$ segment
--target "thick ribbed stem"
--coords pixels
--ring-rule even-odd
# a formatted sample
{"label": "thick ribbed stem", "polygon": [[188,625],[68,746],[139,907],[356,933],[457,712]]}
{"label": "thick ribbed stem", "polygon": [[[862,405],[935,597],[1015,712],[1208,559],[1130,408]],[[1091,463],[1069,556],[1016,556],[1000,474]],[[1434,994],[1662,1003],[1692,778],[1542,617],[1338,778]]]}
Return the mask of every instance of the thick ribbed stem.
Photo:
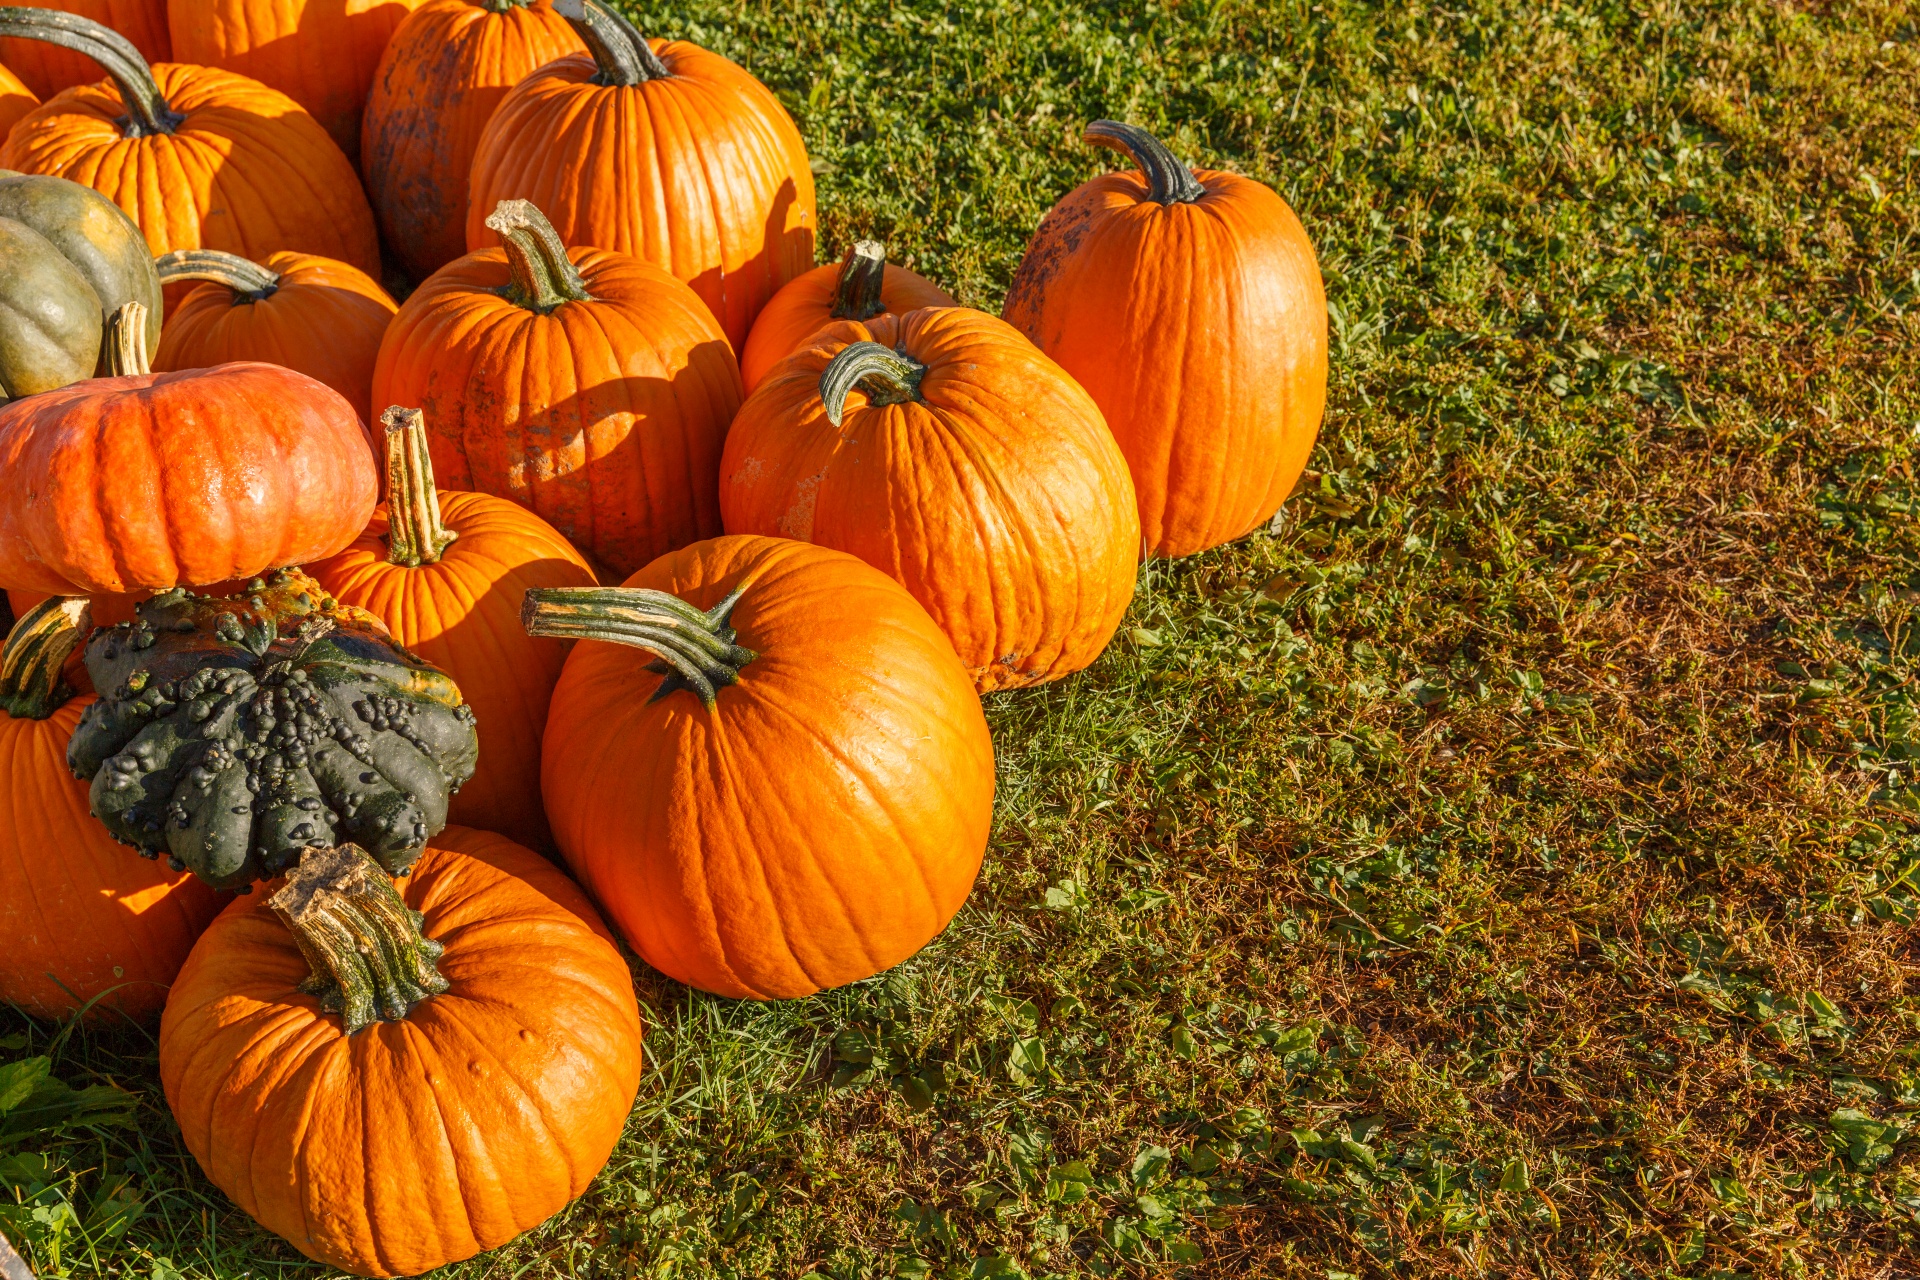
{"label": "thick ribbed stem", "polygon": [[261,265],[234,254],[208,249],[174,250],[155,260],[156,273],[163,284],[179,281],[211,281],[222,285],[234,292],[234,304],[253,303],[272,295],[278,288],[280,276]]}
{"label": "thick ribbed stem", "polygon": [[1082,135],[1085,142],[1125,152],[1130,155],[1146,176],[1149,186],[1149,198],[1164,205],[1196,201],[1205,194],[1205,189],[1188,167],[1179,161],[1166,146],[1150,133],[1136,126],[1108,120],[1099,120],[1088,125]]}
{"label": "thick ribbed stem", "polygon": [[592,297],[555,230],[542,212],[527,200],[501,200],[484,225],[501,236],[509,261],[511,280],[505,295],[515,304],[545,315],[569,301],[592,301]]}
{"label": "thick ribbed stem", "polygon": [[86,597],[51,597],[29,611],[17,622],[0,647],[0,707],[16,719],[45,719],[67,701],[74,693],[62,680],[63,667],[76,645],[91,631],[90,602]]}
{"label": "thick ribbed stem", "polygon": [[632,86],[672,74],[651,48],[647,40],[626,18],[598,0],[553,0],[553,10],[566,19],[594,57],[598,70],[592,81],[599,85]]}
{"label": "thick ribbed stem", "polygon": [[537,588],[526,591],[521,617],[528,634],[626,644],[653,652],[660,658],[646,669],[667,676],[649,701],[657,701],[682,688],[696,693],[709,711],[715,707],[718,690],[738,681],[740,670],[759,655],[733,643],[736,634],[726,621],[750,583],[744,582],[712,609],[704,612],[670,593],[638,588]]}
{"label": "thick ribbed stem", "polygon": [[884,246],[877,241],[863,240],[855,243],[848,252],[836,283],[833,303],[830,314],[837,319],[863,321],[883,313],[882,288],[886,263]]}
{"label": "thick ribbed stem", "polygon": [[125,303],[108,318],[104,342],[106,347],[108,377],[150,374],[150,355],[146,347],[146,307],[136,300]]}
{"label": "thick ribbed stem", "polygon": [[172,133],[186,117],[173,111],[159,89],[144,58],[127,38],[95,21],[59,10],[0,6],[0,35],[36,40],[71,49],[98,63],[116,83],[128,114],[120,123],[125,137]]}
{"label": "thick ribbed stem", "polygon": [[481,6],[491,13],[498,14],[504,14],[516,8],[530,8],[533,0],[479,0]]}
{"label": "thick ribbed stem", "polygon": [[389,563],[410,568],[439,561],[444,550],[459,535],[443,526],[422,411],[393,405],[381,417],[386,430],[386,462]]}
{"label": "thick ribbed stem", "polygon": [[285,883],[267,902],[293,934],[312,971],[299,989],[320,998],[323,1009],[340,1014],[349,1037],[377,1020],[403,1020],[416,1004],[450,988],[434,967],[444,948],[421,933],[422,916],[408,908],[386,873],[357,845],[306,848]]}
{"label": "thick ribbed stem", "polygon": [[919,388],[927,366],[879,343],[863,341],[850,344],[834,357],[820,377],[819,392],[830,423],[836,427],[841,425],[847,396],[857,385],[868,394],[870,405],[890,405],[919,400]]}

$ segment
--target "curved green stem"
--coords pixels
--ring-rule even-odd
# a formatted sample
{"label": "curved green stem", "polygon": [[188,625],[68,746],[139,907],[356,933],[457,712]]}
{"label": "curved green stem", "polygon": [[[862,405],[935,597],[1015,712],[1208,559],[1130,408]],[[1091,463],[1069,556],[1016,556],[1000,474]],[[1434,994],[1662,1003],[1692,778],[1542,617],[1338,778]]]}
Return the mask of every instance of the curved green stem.
{"label": "curved green stem", "polygon": [[592,296],[549,220],[530,202],[525,200],[502,200],[484,224],[502,237],[512,278],[505,295],[516,304],[544,315],[571,301],[592,301]]}
{"label": "curved green stem", "polygon": [[349,1037],[377,1020],[403,1020],[417,1003],[450,989],[434,965],[445,948],[421,933],[422,915],[408,908],[386,873],[357,845],[306,848],[283,886],[267,902],[293,934],[312,971],[299,989],[320,997],[323,1009],[340,1014]]}
{"label": "curved green stem", "polygon": [[751,582],[744,582],[718,604],[705,612],[668,593],[642,588],[537,588],[526,591],[521,619],[528,634],[626,644],[653,652],[660,658],[646,669],[667,676],[649,701],[656,701],[681,688],[695,692],[710,711],[715,708],[718,689],[737,683],[741,669],[759,655],[733,643],[736,634],[726,621]]}
{"label": "curved green stem", "polygon": [[443,525],[422,411],[393,405],[382,414],[382,423],[386,429],[386,463],[389,563],[409,568],[439,561],[444,551],[459,535]]}
{"label": "curved green stem", "polygon": [[823,372],[819,381],[819,392],[830,423],[837,428],[842,424],[847,396],[857,385],[868,394],[870,405],[888,405],[918,401],[921,381],[926,371],[925,365],[876,342],[860,341],[851,344],[838,353]]}
{"label": "curved green stem", "polygon": [[1149,198],[1163,205],[1196,201],[1205,194],[1205,189],[1188,167],[1178,160],[1158,138],[1137,126],[1106,120],[1089,123],[1083,134],[1083,141],[1124,152],[1130,155],[1146,176],[1149,186]]}
{"label": "curved green stem", "polygon": [[478,0],[482,7],[493,14],[503,14],[517,8],[530,8],[533,0]]}
{"label": "curved green stem", "polygon": [[831,314],[834,318],[863,321],[885,312],[882,294],[886,261],[884,245],[876,241],[862,240],[855,243],[848,252],[837,280]]}
{"label": "curved green stem", "polygon": [[63,666],[76,646],[91,629],[89,598],[54,596],[28,611],[17,623],[0,646],[0,707],[15,719],[45,719],[72,697],[73,691],[62,681]]}
{"label": "curved green stem", "polygon": [[590,51],[599,70],[592,80],[596,84],[628,87],[670,76],[670,71],[654,52],[645,37],[622,15],[598,0],[553,0],[553,9],[566,20]]}
{"label": "curved green stem", "polygon": [[159,89],[144,58],[127,38],[95,21],[59,10],[21,7],[0,7],[0,35],[37,40],[76,51],[99,64],[116,83],[128,114],[121,126],[126,138],[172,133],[186,117],[173,111]]}
{"label": "curved green stem", "polygon": [[146,347],[146,306],[136,301],[125,302],[108,318],[104,343],[107,353],[107,376],[145,375],[151,372],[150,355]]}
{"label": "curved green stem", "polygon": [[156,271],[162,283],[181,281],[212,281],[231,289],[236,304],[257,302],[273,294],[279,286],[280,276],[261,265],[234,254],[208,249],[184,249],[170,252],[155,260]]}

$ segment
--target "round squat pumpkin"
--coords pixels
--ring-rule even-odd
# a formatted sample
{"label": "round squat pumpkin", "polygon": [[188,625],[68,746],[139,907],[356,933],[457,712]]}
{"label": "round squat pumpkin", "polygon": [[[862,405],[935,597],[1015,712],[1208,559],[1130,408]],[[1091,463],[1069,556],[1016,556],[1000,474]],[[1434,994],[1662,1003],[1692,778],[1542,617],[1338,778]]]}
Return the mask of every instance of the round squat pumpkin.
{"label": "round squat pumpkin", "polygon": [[131,216],[155,256],[177,249],[212,248],[257,260],[274,250],[289,249],[331,257],[372,273],[380,269],[373,218],[351,163],[313,118],[285,95],[233,72],[179,63],[148,64],[129,42],[99,24],[49,9],[0,9],[0,33],[50,42],[83,52],[105,69],[107,79],[66,90],[20,120],[0,148],[0,166],[28,173],[59,175],[96,188]]}
{"label": "round squat pumpkin", "polygon": [[[81,16],[103,25],[126,37],[147,62],[169,62],[173,57],[167,24],[166,0],[59,0],[55,3],[29,4],[23,7],[43,7]],[[0,39],[0,58],[35,96],[44,100],[69,87],[93,83],[102,76],[98,64],[84,54],[44,42],[17,38]]]}
{"label": "round squat pumpkin", "polygon": [[850,556],[790,540],[724,536],[660,558],[617,588],[535,590],[526,595],[530,631],[577,639],[553,696],[543,754],[543,796],[563,856],[636,951],[662,973],[704,990],[738,998],[798,997],[867,977],[907,959],[943,929],[967,897],[981,863],[993,815],[994,754],[980,703],[950,646],[925,612],[895,582]]}
{"label": "round squat pumpkin", "polygon": [[569,24],[544,0],[428,0],[400,23],[376,71],[362,124],[361,167],[385,243],[416,281],[465,254],[469,175],[482,132],[508,91],[539,66],[585,49]]}
{"label": "round squat pumpkin", "polygon": [[539,211],[526,201],[508,201],[489,220],[504,236],[503,247],[472,253],[437,272],[408,298],[386,333],[375,374],[374,403],[418,407],[424,414],[435,475],[444,488],[486,492],[512,499],[539,515],[594,559],[624,575],[671,549],[720,532],[717,481],[721,445],[741,397],[735,358],[713,317],[692,291],[661,269],[623,253],[593,248],[567,248]]}
{"label": "round squat pumpkin", "polygon": [[1103,651],[1132,599],[1140,532],[1125,463],[1092,400],[1061,369],[1001,320],[966,308],[932,308],[860,322],[836,321],[772,371],[743,406],[728,435],[722,466],[721,504],[727,531],[796,538],[852,553],[900,581],[942,626],[982,692],[1054,680],[1088,665]]}
{"label": "round squat pumpkin", "polygon": [[89,626],[85,599],[49,599],[21,617],[0,652],[0,777],[5,777],[5,822],[0,824],[0,979],[0,1003],[15,1004],[37,1018],[58,1019],[97,999],[95,1011],[117,1010],[141,1022],[160,1012],[170,982],[222,900],[209,887],[120,847],[90,815],[87,788],[67,774],[65,745],[93,696],[73,694],[62,679],[63,663]]}
{"label": "round squat pumpkin", "polygon": [[168,316],[152,364],[159,371],[177,371],[239,361],[262,361],[302,372],[342,394],[364,422],[372,422],[370,391],[380,343],[398,306],[380,285],[362,271],[332,259],[288,251],[270,253],[257,263],[215,250],[180,250],[163,256],[156,265],[163,282],[201,281]]}
{"label": "round squat pumpkin", "polygon": [[564,642],[528,636],[520,624],[521,599],[529,588],[594,585],[596,576],[573,546],[546,522],[513,502],[483,493],[436,491],[422,414],[395,406],[383,416],[387,457],[387,498],[360,539],[342,552],[307,569],[336,599],[377,616],[403,645],[455,678],[482,728],[484,748],[474,775],[449,805],[449,821],[500,832],[532,848],[549,849],[552,841],[540,801],[540,750],[549,702],[569,647]]}
{"label": "round squat pumpkin", "polygon": [[1086,141],[1130,152],[1141,172],[1109,173],[1083,184],[1054,207],[1036,232],[1007,296],[1002,315],[1078,380],[1101,409],[1132,470],[1146,549],[1150,555],[1182,557],[1240,537],[1270,520],[1297,482],[1319,433],[1327,381],[1327,311],[1314,249],[1293,212],[1270,187],[1233,173],[1188,170],[1157,138],[1134,126],[1101,120],[1088,127]]}
{"label": "round squat pumpkin", "polygon": [[488,217],[499,200],[525,199],[540,207],[569,245],[591,245],[648,260],[689,284],[709,307],[738,353],[758,312],[782,285],[813,266],[816,219],[814,186],[805,147],[793,122],[771,91],[735,63],[687,42],[646,39],[601,0],[554,0],[592,53],[562,57],[532,73],[509,93],[485,128],[473,161],[466,229],[469,250],[495,243]]}
{"label": "round squat pumpkin", "polygon": [[887,262],[884,247],[874,240],[856,241],[840,264],[819,267],[786,283],[762,310],[740,355],[743,386],[750,393],[774,366],[799,349],[813,334],[834,320],[866,321],[882,314],[900,314],[920,308],[958,305],[952,297],[920,275]]}
{"label": "round squat pumpkin", "polygon": [[[185,1143],[209,1178],[248,1213],[311,1258],[362,1276],[412,1276],[496,1247],[547,1219],[586,1190],[620,1137],[641,1078],[642,1028],[630,973],[584,894],[543,858],[491,833],[449,827],[397,886],[352,845],[308,850],[281,888],[239,900],[208,927],[174,985],[160,1030],[160,1079]],[[373,939],[364,952],[346,939]]]}

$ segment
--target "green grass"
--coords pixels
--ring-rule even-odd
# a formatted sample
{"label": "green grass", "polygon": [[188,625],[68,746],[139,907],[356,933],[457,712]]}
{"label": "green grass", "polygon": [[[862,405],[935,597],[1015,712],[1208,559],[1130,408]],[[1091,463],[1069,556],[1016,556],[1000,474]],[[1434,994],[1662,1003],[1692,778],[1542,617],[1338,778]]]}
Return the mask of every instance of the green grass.
{"label": "green grass", "polygon": [[[461,1275],[722,1276],[1250,1276],[1893,1276],[1920,1266],[1920,785],[1920,538],[1918,534],[1920,11],[1903,3],[1537,4],[899,3],[637,5],[648,30],[689,37],[743,61],[789,101],[818,162],[826,256],[867,233],[974,305],[996,308],[1028,234],[1055,198],[1113,160],[1076,142],[1083,120],[1112,115],[1158,128],[1186,158],[1259,176],[1288,198],[1319,247],[1333,314],[1333,392],[1311,473],[1274,532],[1141,574],[1135,611],[1109,655],[1063,685],[990,700],[1001,761],[998,828],[976,894],[941,940],[885,978],[807,1001],[764,1007],[707,999],[641,971],[652,1067],[619,1153],[581,1203]],[[75,1202],[54,1272],[265,1277],[311,1268],[213,1192],[177,1146],[143,1038],[71,1035],[56,1048],[56,1073],[76,1084],[107,1076],[140,1094],[137,1125],[45,1143],[44,1202]],[[15,1019],[14,1057],[48,1038]]]}

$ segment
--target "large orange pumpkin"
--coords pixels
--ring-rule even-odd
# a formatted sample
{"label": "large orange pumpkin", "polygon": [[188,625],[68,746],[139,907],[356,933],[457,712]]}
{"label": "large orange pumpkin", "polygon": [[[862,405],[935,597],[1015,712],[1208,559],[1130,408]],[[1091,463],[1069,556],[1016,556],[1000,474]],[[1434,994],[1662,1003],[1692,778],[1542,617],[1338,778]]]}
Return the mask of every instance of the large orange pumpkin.
{"label": "large orange pumpkin", "polygon": [[503,203],[490,221],[505,234],[506,246],[470,254],[440,270],[408,298],[386,334],[375,375],[374,403],[420,407],[425,416],[436,477],[446,488],[479,490],[515,500],[544,518],[589,555],[624,575],[668,550],[720,531],[716,479],[722,441],[742,395],[734,357],[712,316],[688,288],[658,268],[622,253],[591,248],[566,249],[537,209],[520,201]]}
{"label": "large orange pumpkin", "polygon": [[744,388],[750,393],[774,366],[799,349],[815,332],[835,320],[865,321],[882,314],[900,314],[920,308],[958,305],[952,297],[917,273],[887,263],[882,244],[865,239],[852,246],[840,264],[819,267],[788,282],[763,308],[740,355]]}
{"label": "large orange pumpkin", "polygon": [[168,0],[167,11],[174,59],[237,72],[285,94],[311,114],[348,156],[358,155],[362,109],[376,70],[391,35],[420,0]]}
{"label": "large orange pumpkin", "polygon": [[789,540],[725,536],[664,556],[617,588],[528,592],[529,629],[577,639],[551,702],[543,762],[543,790],[555,837],[569,864],[647,963],[683,982],[730,997],[796,997],[864,978],[907,959],[944,928],[970,892],[990,831],[994,782],[993,749],[978,698],[940,630],[896,583],[850,556]]}
{"label": "large orange pumpkin", "polygon": [[370,390],[380,342],[398,306],[378,283],[358,269],[333,259],[288,251],[269,253],[259,263],[214,250],[180,250],[163,256],[156,264],[162,282],[203,281],[168,315],[152,365],[158,371],[172,371],[246,360],[265,361],[305,373],[342,394],[364,421],[371,422]]}
{"label": "large orange pumpkin", "polygon": [[66,745],[92,695],[72,696],[61,680],[63,663],[89,627],[85,600],[52,598],[21,617],[0,652],[0,778],[7,779],[0,814],[0,988],[0,1004],[12,1003],[41,1018],[61,1018],[99,997],[95,1010],[118,1010],[140,1021],[155,1015],[196,937],[219,910],[221,897],[186,873],[175,873],[116,844],[89,814],[88,785],[71,777],[66,764]]}
{"label": "large orange pumpkin", "polygon": [[584,50],[569,24],[544,0],[427,0],[398,26],[375,75],[362,123],[361,166],[385,242],[416,281],[465,253],[469,172],[483,129],[509,90],[535,69],[559,57]]}
{"label": "large orange pumpkin", "polygon": [[65,177],[97,189],[121,207],[140,228],[155,256],[175,249],[216,248],[256,260],[277,249],[290,249],[332,257],[371,273],[380,270],[374,221],[351,163],[313,119],[285,95],[231,72],[179,63],[148,65],[124,38],[90,21],[54,11],[13,9],[0,22],[0,32],[80,50],[107,70],[108,79],[66,90],[20,120],[0,148],[0,168]]}
{"label": "large orange pumpkin", "polygon": [[963,308],[933,308],[861,322],[837,321],[768,375],[742,408],[729,433],[722,463],[721,505],[728,532],[793,537],[850,552],[898,579],[943,627],[982,691],[1044,682],[1083,668],[1105,648],[1132,598],[1140,531],[1126,465],[1094,404],[1071,378],[1009,326],[989,315]]}
{"label": "large orange pumpkin", "polygon": [[[239,362],[208,369],[96,378],[0,407],[0,471],[10,482],[0,490],[0,588],[66,595],[129,593],[250,578],[267,569],[322,558],[348,545],[363,530],[376,502],[378,481],[365,427],[342,396],[304,374],[264,363]],[[128,302],[113,322],[119,336],[144,328],[144,307]]]}
{"label": "large orange pumpkin", "polygon": [[756,315],[782,285],[813,266],[816,219],[814,186],[803,142],[790,117],[769,90],[735,63],[686,42],[646,39],[598,0],[554,0],[555,8],[570,18],[592,54],[564,57],[529,75],[506,96],[482,135],[473,163],[466,230],[470,250],[494,243],[486,218],[500,199],[528,199],[547,214],[566,243],[611,249],[650,261],[690,284],[712,310],[736,351],[741,350]]}
{"label": "large orange pumpkin", "polygon": [[255,1218],[313,1259],[365,1276],[415,1275],[495,1247],[546,1219],[588,1188],[620,1136],[640,1080],[642,1028],[629,972],[583,893],[546,860],[494,834],[448,827],[397,886],[352,845],[308,850],[282,889],[240,899],[207,928],[174,985],[160,1030],[160,1075],[185,1144],[214,1183]]}
{"label": "large orange pumpkin", "polygon": [[4,142],[4,138],[11,130],[13,125],[40,105],[38,97],[7,67],[0,65],[0,142]]}
{"label": "large orange pumpkin", "polygon": [[449,806],[450,822],[498,831],[534,848],[551,848],[551,838],[539,797],[541,742],[551,693],[567,655],[564,642],[528,636],[519,623],[522,598],[528,588],[593,585],[596,577],[577,551],[547,523],[513,502],[482,493],[436,491],[421,413],[396,407],[384,414],[387,460],[387,498],[360,539],[334,557],[307,566],[308,572],[338,599],[378,616],[401,643],[453,677],[474,709],[482,744],[478,769]]}
{"label": "large orange pumpkin", "polygon": [[[59,0],[55,3],[28,3],[22,7],[54,9],[83,17],[106,26],[127,38],[147,62],[166,62],[173,58],[167,24],[167,0]],[[38,98],[44,99],[72,86],[93,83],[101,78],[101,67],[89,56],[37,40],[0,38],[0,58]]]}
{"label": "large orange pumpkin", "polygon": [[1131,152],[1142,171],[1104,174],[1074,190],[1049,213],[1034,236],[1007,297],[1002,315],[1078,379],[1102,410],[1132,469],[1146,549],[1159,557],[1188,555],[1244,535],[1272,518],[1297,481],[1319,432],[1327,381],[1327,312],[1314,250],[1296,217],[1277,193],[1257,182],[1231,173],[1187,170],[1158,139],[1136,127],[1102,120],[1088,127],[1087,141]]}

